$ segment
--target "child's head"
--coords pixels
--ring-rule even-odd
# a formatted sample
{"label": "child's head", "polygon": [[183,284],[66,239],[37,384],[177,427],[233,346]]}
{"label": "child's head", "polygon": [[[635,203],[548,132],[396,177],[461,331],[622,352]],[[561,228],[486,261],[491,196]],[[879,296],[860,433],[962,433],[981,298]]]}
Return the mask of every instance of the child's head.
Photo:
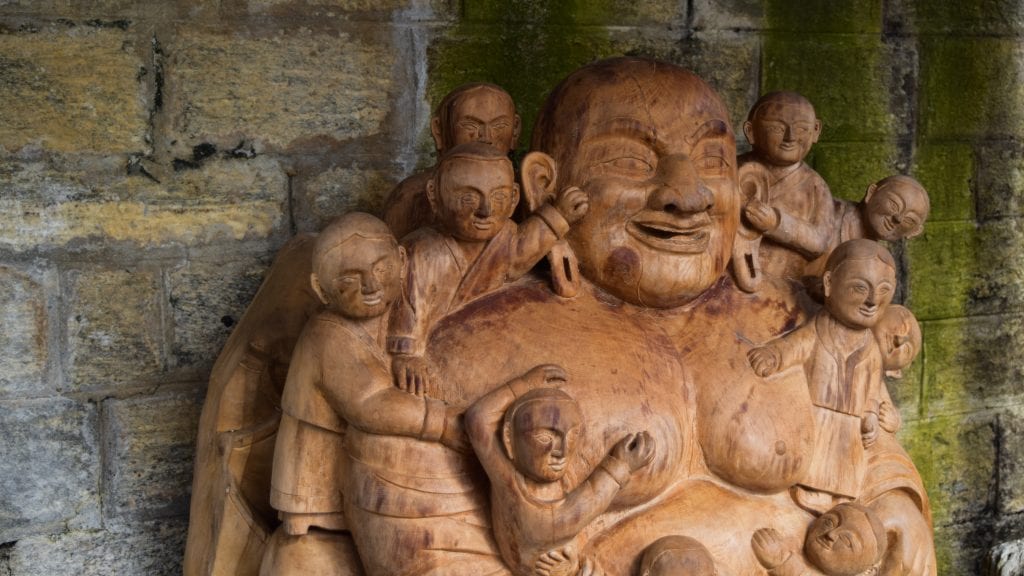
{"label": "child's head", "polygon": [[461,86],[446,95],[438,107],[431,126],[436,148],[441,155],[454,146],[469,142],[479,142],[493,146],[505,155],[514,150],[520,131],[521,124],[511,96],[497,85],[485,83],[475,83]]}
{"label": "child's head", "polygon": [[518,471],[533,480],[541,482],[556,482],[564,476],[569,459],[575,454],[576,443],[582,430],[582,414],[576,401],[563,390],[552,388],[539,388],[526,393],[515,400],[505,413],[502,431],[502,436],[506,453]]}
{"label": "child's head", "polygon": [[895,262],[887,249],[875,241],[863,239],[846,241],[836,248],[828,258],[822,280],[826,308],[832,316],[845,325],[852,328],[870,328],[876,324],[891,301],[896,287]]}
{"label": "child's head", "polygon": [[519,187],[515,182],[512,164],[508,157],[494,148],[477,142],[471,142],[454,147],[440,159],[433,178],[427,185],[427,196],[435,215],[436,220],[446,232],[460,240],[471,242],[480,242],[492,239],[511,216],[519,200]]}
{"label": "child's head", "polygon": [[885,311],[876,325],[872,328],[882,356],[884,370],[902,370],[911,364],[921,349],[922,341],[922,336],[919,324],[913,314],[906,308],[897,304],[891,304]]}
{"label": "child's head", "polygon": [[641,576],[713,576],[717,574],[711,555],[703,545],[691,538],[683,536],[668,536],[659,539],[645,549],[641,562]]}
{"label": "child's head", "polygon": [[311,284],[322,303],[329,309],[349,318],[360,319],[376,317],[386,312],[400,293],[406,258],[404,249],[399,246],[388,228],[383,222],[369,214],[354,212],[342,216],[332,222],[320,233],[314,246]]}
{"label": "child's head", "polygon": [[862,204],[864,215],[871,233],[877,238],[888,241],[895,241],[916,236],[923,231],[923,224],[927,217],[930,209],[930,201],[926,190],[913,178],[902,175],[893,175],[885,178],[869,186]]}
{"label": "child's head", "polygon": [[765,163],[775,166],[785,167],[799,163],[805,158],[813,144],[818,140],[821,130],[821,122],[817,118],[813,107],[807,99],[795,92],[772,92],[761,97],[752,108],[744,125],[744,132],[756,155]]}
{"label": "child's head", "polygon": [[879,563],[887,550],[887,536],[882,522],[870,508],[854,503],[846,503],[838,505],[813,521],[807,531],[804,547],[805,556],[812,564],[826,573],[835,576],[857,576]]}

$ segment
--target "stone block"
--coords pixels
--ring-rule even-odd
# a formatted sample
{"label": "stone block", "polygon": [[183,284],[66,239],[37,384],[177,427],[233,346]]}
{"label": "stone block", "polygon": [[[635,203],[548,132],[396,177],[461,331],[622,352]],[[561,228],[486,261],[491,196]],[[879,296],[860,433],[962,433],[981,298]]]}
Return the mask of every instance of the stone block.
{"label": "stone block", "polygon": [[105,460],[103,506],[107,524],[169,516],[186,516],[192,479],[192,466],[202,398],[198,389],[119,400],[107,400],[104,404],[103,442],[107,453]]}
{"label": "stone block", "polygon": [[692,26],[697,30],[715,31],[720,30],[745,30],[760,29],[765,26],[764,17],[764,2],[760,0],[692,0]]}
{"label": "stone block", "polygon": [[50,308],[48,292],[52,290],[53,278],[49,271],[25,270],[0,265],[0,323],[4,327],[0,332],[0,397],[41,396],[52,392],[55,388],[48,378],[48,367],[50,355]]}
{"label": "stone block", "polygon": [[972,184],[976,184],[975,151],[971,145],[962,143],[943,143],[923,142],[916,150],[913,169],[911,173],[928,191],[931,205],[928,220],[934,222],[943,221],[970,220],[974,219],[974,198],[972,194]]}
{"label": "stone block", "polygon": [[228,336],[257,291],[267,267],[266,262],[254,256],[238,255],[225,260],[200,260],[193,258],[168,273],[168,286],[170,307],[174,323],[174,339],[171,351],[173,364],[179,367],[194,367],[204,371],[211,367]]}
{"label": "stone block", "polygon": [[187,519],[177,518],[142,523],[113,530],[73,531],[57,535],[26,538],[12,544],[5,552],[7,574],[19,576],[51,576],[61,574],[73,574],[77,576],[137,575],[158,576],[181,575],[187,529]]}
{"label": "stone block", "polygon": [[29,33],[0,34],[0,103],[0,150],[15,151],[29,145],[60,152],[90,152],[100,154],[113,154],[145,150],[148,118],[148,89],[143,79],[146,63],[135,46],[139,41],[134,34],[116,27],[108,28],[75,26],[69,27],[52,27]]}
{"label": "stone block", "polygon": [[897,146],[892,142],[881,141],[877,142],[824,142],[816,144],[813,148],[813,160],[812,165],[828,184],[833,196],[856,202],[862,200],[869,185],[887,176],[901,172],[899,168],[900,161]]}
{"label": "stone block", "polygon": [[977,178],[975,187],[977,198],[978,220],[984,220],[1008,217],[1019,218],[1024,217],[1024,161],[1024,146],[1018,141],[984,143],[980,145],[977,156]]}
{"label": "stone block", "polygon": [[93,176],[88,173],[50,169],[41,163],[10,163],[0,175],[5,194],[0,199],[0,247],[15,251],[67,248],[75,250],[125,243],[135,246],[191,246],[267,238],[287,231],[287,177],[275,160],[262,156],[247,160],[213,159],[196,168],[163,173],[159,183],[142,176],[120,177],[99,183],[87,182]]}
{"label": "stone block", "polygon": [[944,575],[976,575],[983,574],[982,567],[985,554],[988,547],[992,544],[993,532],[990,518],[951,526],[936,526],[934,533],[937,561],[937,574]]}
{"label": "stone block", "polygon": [[327,24],[348,20],[357,21],[431,21],[441,19],[449,19],[457,15],[459,3],[451,0],[248,0],[245,8],[248,14],[273,17],[277,20],[282,19],[292,19],[296,20],[312,18]]}
{"label": "stone block", "polygon": [[1024,540],[1015,540],[1001,543],[993,547],[986,556],[986,567],[985,576],[1015,576],[1024,573]]}
{"label": "stone block", "polygon": [[811,33],[837,33],[870,34],[878,35],[882,30],[882,7],[884,2],[877,0],[815,0],[807,2],[789,2],[785,0],[765,1],[764,18],[768,30],[800,34]]}
{"label": "stone block", "polygon": [[969,222],[927,222],[923,234],[907,242],[906,252],[909,266],[908,280],[906,288],[908,295],[907,306],[911,308],[919,320],[960,317],[967,313],[968,294],[973,284],[973,271],[980,255],[976,249],[978,232],[975,225]]}
{"label": "stone block", "polygon": [[384,202],[391,191],[399,182],[400,168],[394,165],[380,167],[357,162],[351,164],[335,166],[318,174],[295,177],[295,218],[300,231],[319,231],[336,217],[351,211],[363,211],[380,214],[384,207]]}
{"label": "stone block", "polygon": [[1008,408],[1000,415],[999,472],[1000,481],[999,488],[999,513],[1006,515],[1024,513],[1024,406],[1016,405]]}
{"label": "stone block", "polygon": [[686,17],[686,3],[675,0],[654,0],[643,2],[634,2],[630,0],[589,0],[585,2],[549,2],[542,0],[463,0],[463,19],[470,21],[478,21],[488,23],[545,25],[549,26],[566,25],[640,26],[649,25],[665,26],[674,24],[681,25]]}
{"label": "stone block", "polygon": [[761,44],[754,35],[724,32],[718,33],[707,32],[696,34],[673,44],[679,46],[679,55],[670,61],[691,70],[714,87],[728,108],[738,144],[743,146],[746,142],[741,129],[749,109],[757,99],[759,48]]}
{"label": "stone block", "polygon": [[935,526],[947,526],[982,519],[993,511],[996,497],[996,425],[991,415],[980,414],[972,415],[959,414],[909,422],[905,422],[899,434],[900,440],[912,458],[923,480],[930,499]]}
{"label": "stone block", "polygon": [[301,140],[335,142],[390,134],[389,115],[397,112],[394,104],[413,81],[406,77],[407,67],[402,54],[403,45],[387,26],[363,25],[321,34],[306,28],[285,31],[280,29],[259,34],[240,30],[227,34],[184,26],[163,46],[166,54],[164,104],[169,117],[170,139],[193,146],[207,142],[228,150],[244,139],[272,149],[284,149]]}
{"label": "stone block", "polygon": [[946,36],[922,37],[920,51],[920,88],[919,133],[923,139],[1019,138],[1024,136],[1024,70],[1006,63],[1024,60],[1024,45],[1016,39]]}
{"label": "stone block", "polygon": [[929,322],[923,324],[924,351],[923,402],[928,413],[951,413],[985,405],[989,400],[1019,393],[1020,382],[1024,380],[1024,317],[1018,315],[977,316],[975,317]]}
{"label": "stone block", "polygon": [[1024,32],[1024,6],[1015,0],[962,0],[955,2],[946,2],[930,0],[895,0],[887,3],[887,9],[894,24],[907,31],[912,31],[920,34],[939,35],[1007,36],[1018,35]]}
{"label": "stone block", "polygon": [[151,269],[82,269],[69,271],[65,276],[66,326],[67,350],[66,354],[67,390],[77,392],[102,391],[150,381],[162,371],[164,363],[163,323],[161,317],[162,283],[160,270]]}
{"label": "stone block", "polygon": [[889,141],[907,130],[898,123],[901,118],[910,118],[910,110],[902,109],[910,102],[893,99],[891,93],[899,91],[903,77],[911,63],[906,53],[878,41],[877,35],[794,35],[782,33],[770,33],[765,36],[762,51],[762,91],[787,90],[799,92],[810,100],[823,124],[821,141]]}
{"label": "stone block", "polygon": [[61,528],[84,529],[99,527],[100,498],[98,493],[100,456],[96,435],[97,411],[95,406],[61,398],[3,402],[0,412],[0,435],[5,439],[0,445],[0,459],[4,464],[4,473],[0,475],[0,542],[7,542],[31,535],[47,533]]}

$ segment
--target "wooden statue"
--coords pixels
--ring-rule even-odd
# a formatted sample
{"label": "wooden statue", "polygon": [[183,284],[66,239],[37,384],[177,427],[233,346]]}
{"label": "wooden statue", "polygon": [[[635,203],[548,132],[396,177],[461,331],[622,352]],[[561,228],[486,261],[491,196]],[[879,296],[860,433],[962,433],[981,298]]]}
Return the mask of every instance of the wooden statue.
{"label": "wooden statue", "polygon": [[[398,387],[422,394],[429,382],[428,370],[423,361],[427,335],[438,320],[466,303],[526,274],[587,211],[587,196],[577,188],[567,189],[556,199],[556,205],[543,204],[520,225],[510,220],[520,196],[510,160],[492,147],[477,143],[467,143],[453,147],[440,161],[432,179],[427,184],[427,195],[438,229],[423,228],[404,239],[410,261],[403,299],[395,311],[388,339],[388,349],[394,356],[394,373]],[[551,165],[551,159],[544,154],[531,154],[526,160],[528,172],[536,170],[535,164]]]}
{"label": "wooden statue", "polygon": [[821,133],[821,121],[816,117],[813,106],[801,95],[791,92],[774,92],[762,96],[751,109],[744,125],[744,132],[753,149],[739,159],[741,164],[756,163],[767,175],[767,201],[755,197],[748,200],[743,209],[743,217],[750,227],[764,235],[765,241],[759,252],[759,267],[764,274],[780,278],[800,280],[808,262],[814,260],[827,250],[833,227],[832,199],[828,186],[820,176],[803,161]]}
{"label": "wooden statue", "polygon": [[[812,281],[820,277],[829,254],[840,244],[849,240],[864,238],[875,240],[893,242],[919,235],[923,230],[930,208],[930,201],[926,190],[914,178],[904,175],[893,175],[882,179],[869,186],[863,198],[858,204],[839,199],[834,200],[834,225],[827,250],[817,259],[808,264],[803,274]],[[812,294],[820,293],[820,287],[811,288]]]}
{"label": "wooden statue", "polygon": [[922,342],[922,335],[920,327],[915,317],[910,310],[902,306],[893,304],[889,306],[873,329],[874,334],[879,346],[882,356],[882,363],[887,375],[897,378],[901,377],[903,369],[909,367],[921,350]]}
{"label": "wooden statue", "polygon": [[[497,85],[485,83],[474,83],[460,86],[445,96],[431,120],[431,132],[438,157],[442,157],[451,147],[470,142],[479,142],[493,147],[506,156],[514,151],[521,131],[521,121],[511,96]],[[408,177],[396,186],[387,199],[384,220],[399,239],[419,228],[430,225],[434,220],[426,194],[426,185],[433,177],[434,167]]]}
{"label": "wooden statue", "polygon": [[808,510],[821,512],[839,502],[856,499],[866,466],[864,449],[875,443],[879,430],[879,411],[882,400],[882,359],[871,329],[883,315],[895,291],[895,263],[887,250],[876,242],[862,239],[841,244],[829,258],[823,278],[825,309],[804,326],[764,346],[752,350],[747,354],[752,367],[759,376],[766,377],[794,366],[801,366],[806,374],[816,418],[816,440],[807,474],[792,491],[797,503]]}
{"label": "wooden statue", "polygon": [[[827,189],[802,161],[820,126],[802,99],[775,95],[753,113],[750,127],[765,183],[752,194],[740,186],[735,140],[723,102],[703,80],[671,64],[636,58],[617,58],[586,65],[554,88],[539,115],[519,186],[531,214],[510,220],[517,189],[505,152],[479,144],[447,146],[426,201],[434,203],[438,219],[406,239],[408,270],[401,276],[402,252],[379,225],[361,214],[287,246],[216,364],[201,422],[185,573],[189,576],[312,573],[414,576],[594,576],[758,574],[791,569],[835,575],[866,565],[884,575],[935,576],[935,559],[928,499],[919,475],[895,436],[899,416],[882,382],[883,354],[878,343],[905,339],[904,322],[882,323],[896,284],[892,256],[867,239],[838,247],[828,262],[824,310],[793,283],[769,273],[778,262],[809,261],[828,248],[832,203],[823,218],[804,201]],[[834,517],[859,535],[884,533],[885,544],[838,565],[814,550],[827,539],[804,538]],[[334,285],[347,260],[360,269],[376,253],[395,264],[379,292],[362,288],[354,302],[373,310],[354,318]],[[785,253],[781,261],[762,249],[764,272],[753,284],[736,269],[741,217],[746,230]],[[565,267],[529,269],[563,233],[565,250],[578,258],[575,291],[561,291],[547,276]],[[402,308],[427,296],[427,320],[412,333],[399,331]],[[781,133],[767,130],[773,118],[785,125]],[[379,309],[394,298],[391,315]]]}
{"label": "wooden statue", "polygon": [[[553,566],[553,552],[561,552],[570,559],[578,546],[579,534],[592,520],[605,511],[618,491],[654,457],[655,446],[648,433],[630,434],[620,439],[583,482],[573,487],[565,476],[568,462],[577,458],[577,444],[583,419],[578,405],[569,395],[555,387],[565,382],[565,372],[558,366],[539,366],[522,377],[487,394],[466,411],[466,424],[474,450],[491,481],[491,502],[493,525],[505,527],[495,534],[504,559],[518,576],[528,576]],[[579,566],[566,565],[567,574],[575,574]]]}

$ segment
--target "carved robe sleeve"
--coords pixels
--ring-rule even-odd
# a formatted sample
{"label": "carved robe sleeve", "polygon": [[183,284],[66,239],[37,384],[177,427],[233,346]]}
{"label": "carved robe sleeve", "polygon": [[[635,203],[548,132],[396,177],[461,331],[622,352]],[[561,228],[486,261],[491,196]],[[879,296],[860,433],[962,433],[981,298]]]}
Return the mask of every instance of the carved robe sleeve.
{"label": "carved robe sleeve", "polygon": [[780,371],[794,366],[803,364],[812,357],[817,341],[817,333],[814,319],[812,319],[792,332],[776,340],[769,344],[777,353],[780,359]]}
{"label": "carved robe sleeve", "polygon": [[777,228],[764,234],[768,237],[781,244],[792,247],[809,259],[816,258],[828,250],[834,226],[833,204],[831,195],[826,184],[815,173],[808,199],[812,204],[808,219],[805,220],[784,210],[779,210],[780,220]]}

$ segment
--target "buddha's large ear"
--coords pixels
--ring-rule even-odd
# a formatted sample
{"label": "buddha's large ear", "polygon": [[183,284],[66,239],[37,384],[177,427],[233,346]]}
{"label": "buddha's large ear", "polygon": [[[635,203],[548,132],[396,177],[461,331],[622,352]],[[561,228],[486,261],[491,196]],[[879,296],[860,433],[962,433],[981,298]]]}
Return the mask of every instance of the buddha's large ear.
{"label": "buddha's large ear", "polygon": [[521,166],[521,174],[523,189],[523,194],[528,212],[532,212],[547,202],[552,202],[556,197],[555,187],[557,179],[557,173],[556,164],[553,158],[547,154],[539,151],[529,152],[523,159]]}
{"label": "buddha's large ear", "polygon": [[512,443],[512,424],[511,419],[506,418],[502,426],[502,443],[505,450],[506,454],[510,461],[514,461],[514,455]]}
{"label": "buddha's large ear", "polygon": [[322,287],[317,274],[314,272],[310,274],[310,283],[313,290],[322,304],[327,305],[328,303],[325,293]]}

